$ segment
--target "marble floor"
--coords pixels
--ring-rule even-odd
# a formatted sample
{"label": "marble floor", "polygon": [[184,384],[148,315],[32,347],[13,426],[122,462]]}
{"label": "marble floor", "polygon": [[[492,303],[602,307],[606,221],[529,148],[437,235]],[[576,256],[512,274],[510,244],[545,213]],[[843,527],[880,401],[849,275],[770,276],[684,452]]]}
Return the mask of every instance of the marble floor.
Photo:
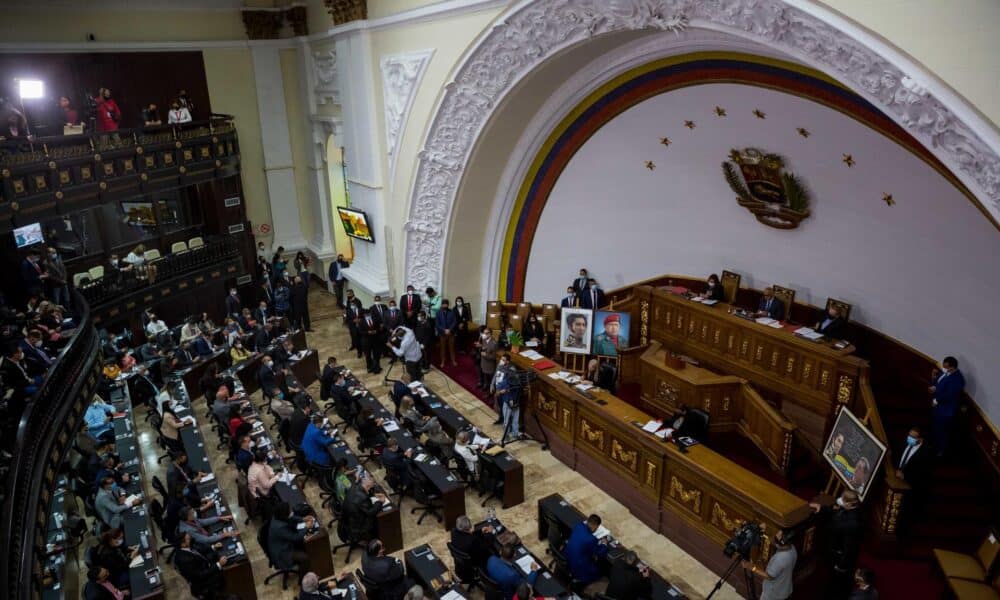
{"label": "marble floor", "polygon": [[[497,502],[489,502],[504,524],[518,533],[526,545],[539,556],[544,556],[544,544],[537,539],[537,499],[559,492],[584,513],[598,513],[616,537],[638,552],[640,557],[692,598],[704,598],[718,577],[670,541],[632,516],[624,506],[579,474],[566,466],[534,442],[512,445],[509,450],[524,465],[525,502],[509,509],[500,509]],[[348,352],[349,339],[332,296],[317,285],[310,294],[313,333],[307,334],[308,345],[319,352],[321,365],[332,354],[363,380],[368,389],[391,408],[387,388],[381,384],[383,375],[366,375],[363,360]],[[225,463],[225,453],[213,452],[212,465],[230,508],[238,519],[243,541],[251,559],[258,598],[294,598],[298,591],[297,584],[289,581],[289,590],[282,592],[280,578],[265,586],[264,579],[270,571],[263,553],[256,540],[257,522],[241,525],[245,517],[236,500],[236,467]],[[473,423],[498,440],[503,430],[494,424],[495,412],[441,372],[436,369],[425,377],[425,383]],[[404,548],[410,548],[426,543],[451,567],[451,560],[447,549],[448,533],[432,517],[419,526],[409,512],[413,502],[405,498],[402,507]],[[159,466],[154,433],[141,417],[143,408],[137,412],[148,497],[157,497],[149,483],[154,474],[165,480],[167,461]],[[189,598],[188,586],[173,567],[162,562],[167,598]],[[336,572],[353,571],[360,566],[360,551],[353,552],[351,563],[344,563],[345,550],[333,555]],[[484,517],[487,509],[472,500],[477,496],[470,491],[466,502],[468,513],[474,522]],[[310,481],[304,488],[312,506],[320,506],[318,485]],[[216,441],[202,410],[195,410],[208,442]],[[715,598],[740,598],[728,583]],[[339,543],[336,531],[330,531],[331,544]],[[308,390],[318,399],[318,382]],[[326,509],[322,509],[321,520],[328,520]],[[354,445],[354,435],[347,437],[348,444]],[[375,471],[376,478],[381,479],[385,472]],[[482,598],[479,590],[471,597]]]}

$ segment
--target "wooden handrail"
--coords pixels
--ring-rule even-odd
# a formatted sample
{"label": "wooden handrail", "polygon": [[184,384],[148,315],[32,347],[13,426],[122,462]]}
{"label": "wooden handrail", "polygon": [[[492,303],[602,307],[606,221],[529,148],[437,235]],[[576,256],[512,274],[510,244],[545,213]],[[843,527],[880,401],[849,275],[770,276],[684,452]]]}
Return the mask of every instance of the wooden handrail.
{"label": "wooden handrail", "polygon": [[858,411],[861,418],[866,421],[870,430],[887,448],[884,460],[885,472],[887,485],[892,489],[901,492],[911,489],[908,483],[896,476],[890,443],[879,413],[874,394],[871,388],[867,370],[859,378],[859,395],[862,411]]}
{"label": "wooden handrail", "polygon": [[[791,451],[796,425],[761,397],[759,393],[748,383],[744,381],[739,387],[742,398],[742,414],[740,420],[740,429],[759,448],[778,471],[787,474],[790,467]],[[777,451],[776,439],[767,440],[762,436],[768,434],[773,438],[780,436],[780,455]]]}

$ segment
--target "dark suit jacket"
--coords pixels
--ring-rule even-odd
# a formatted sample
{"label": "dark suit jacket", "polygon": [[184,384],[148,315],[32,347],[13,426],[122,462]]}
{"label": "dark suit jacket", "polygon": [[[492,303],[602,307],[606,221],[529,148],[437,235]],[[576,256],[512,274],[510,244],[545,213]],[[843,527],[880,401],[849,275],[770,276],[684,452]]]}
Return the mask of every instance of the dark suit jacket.
{"label": "dark suit jacket", "polygon": [[414,292],[412,295],[412,308],[407,301],[408,295],[404,293],[400,298],[397,306],[404,315],[408,312],[412,312],[415,317],[422,307],[422,301],[419,293]]}
{"label": "dark suit jacket", "polygon": [[268,307],[273,307],[273,303],[274,299],[273,293],[270,288],[262,286],[261,285],[258,289],[256,301],[259,309],[259,303],[262,301],[266,302]]}
{"label": "dark suit jacket", "polygon": [[721,302],[725,302],[725,292],[723,287],[721,283],[717,283],[714,288],[706,288],[706,294],[708,299],[715,300]]}
{"label": "dark suit jacket", "polygon": [[834,319],[825,327],[823,327],[824,321],[829,318],[828,314],[824,311],[820,315],[818,320],[819,326],[816,331],[828,337],[838,339],[842,339],[846,328],[846,320],[841,317]]}
{"label": "dark suit jacket", "polygon": [[225,300],[226,312],[229,315],[239,315],[242,309],[242,305],[240,300],[238,296],[234,298],[232,295],[227,295]]}
{"label": "dark suit jacket", "polygon": [[0,373],[3,377],[3,381],[10,387],[17,388],[22,388],[32,384],[33,382],[28,375],[28,366],[22,363],[18,369],[18,364],[7,357],[3,357],[0,363]]}
{"label": "dark suit jacket", "polygon": [[636,567],[626,564],[624,560],[617,560],[612,565],[609,576],[609,584],[605,594],[616,600],[625,600],[649,598],[652,592],[650,579],[642,575]]}
{"label": "dark suit jacket", "polygon": [[279,388],[277,380],[277,375],[274,368],[269,368],[265,365],[262,365],[259,371],[258,376],[262,389],[267,390],[270,395],[277,392]]}
{"label": "dark suit jacket", "polygon": [[291,292],[291,301],[292,309],[298,312],[301,312],[305,310],[307,306],[308,288],[308,280],[304,278],[301,284],[294,284],[294,282],[290,288]]}
{"label": "dark suit jacket", "polygon": [[194,352],[199,356],[206,357],[211,355],[214,351],[211,344],[206,340],[204,336],[199,336],[193,340],[191,346]]}
{"label": "dark suit jacket", "polygon": [[571,285],[576,291],[578,296],[581,296],[587,289],[587,277],[578,277],[573,280]]}
{"label": "dark suit jacket", "polygon": [[337,371],[339,371],[328,364],[323,367],[320,379],[320,399],[325,401],[330,398],[330,390],[336,379]]}
{"label": "dark suit jacket", "polygon": [[302,549],[302,545],[305,535],[305,530],[298,530],[295,522],[273,518],[269,524],[267,544],[268,548],[268,554],[275,568],[282,569],[289,569],[294,568],[293,551]]}
{"label": "dark suit jacket", "polygon": [[573,296],[572,298],[568,296],[564,296],[559,305],[564,308],[569,307],[573,307],[577,299],[577,296]]}
{"label": "dark suit jacket", "polygon": [[390,310],[386,309],[383,324],[387,331],[391,331],[403,323],[403,313],[397,308],[394,316]]}
{"label": "dark suit jacket", "polygon": [[451,530],[451,543],[459,550],[470,556],[476,566],[485,569],[487,560],[491,554],[494,536],[491,534],[485,534],[478,530],[471,532],[465,532],[456,528]]}
{"label": "dark suit jacket", "polygon": [[[901,469],[905,481],[910,484],[913,489],[918,492],[926,490],[928,485],[933,465],[933,451],[925,441],[914,451],[908,459],[906,464]],[[907,448],[904,445],[895,456],[899,457],[896,461],[902,461],[903,455]]]}
{"label": "dark suit jacket", "polygon": [[765,298],[761,298],[758,308],[759,311],[767,310],[770,318],[777,320],[784,320],[784,306],[783,301],[774,296],[771,300],[771,305],[769,310],[767,307],[768,300]]}
{"label": "dark suit jacket", "polygon": [[260,307],[259,307],[253,311],[253,318],[260,324],[266,323],[268,318],[276,316],[276,314],[273,310],[269,310],[265,313],[261,311]]}
{"label": "dark suit jacket", "polygon": [[957,411],[961,400],[961,396],[965,386],[965,380],[961,370],[957,370],[943,378],[939,378],[934,384],[936,388],[934,396],[938,403],[934,410],[934,417],[953,417]]}
{"label": "dark suit jacket", "polygon": [[369,557],[366,552],[362,557],[362,570],[366,577],[375,582],[385,593],[385,599],[398,599],[403,597],[407,590],[407,583],[402,562],[389,556]]}
{"label": "dark suit jacket", "polygon": [[25,259],[21,264],[21,270],[22,280],[28,293],[36,293],[41,290],[42,284],[40,276],[41,274],[29,260]]}
{"label": "dark suit jacket", "polygon": [[215,564],[199,551],[190,549],[178,549],[173,555],[175,565],[180,573],[189,583],[192,588],[200,591],[217,590],[221,587],[221,572]]}
{"label": "dark suit jacket", "polygon": [[88,581],[83,590],[83,596],[84,600],[114,600],[114,596],[107,590],[99,584],[92,581]]}
{"label": "dark suit jacket", "polygon": [[296,408],[293,412],[290,418],[289,429],[289,436],[292,443],[296,446],[300,446],[305,433],[306,429],[310,422],[310,418],[301,409]]}
{"label": "dark suit jacket", "polygon": [[407,459],[402,450],[397,449],[396,451],[386,449],[383,453],[381,458],[384,466],[387,470],[391,470],[397,477],[400,482],[405,486],[409,486],[411,482]]}
{"label": "dark suit jacket", "polygon": [[597,301],[595,306],[592,295],[593,291],[588,289],[579,294],[578,295],[580,302],[580,307],[588,309],[596,310],[606,305],[605,294],[601,288],[596,288],[596,297]]}

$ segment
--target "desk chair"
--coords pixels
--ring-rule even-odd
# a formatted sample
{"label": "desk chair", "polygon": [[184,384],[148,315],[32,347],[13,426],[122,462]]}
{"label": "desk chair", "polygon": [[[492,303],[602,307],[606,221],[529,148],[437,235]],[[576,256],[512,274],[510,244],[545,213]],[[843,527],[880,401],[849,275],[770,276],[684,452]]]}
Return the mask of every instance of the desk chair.
{"label": "desk chair", "polygon": [[826,308],[828,311],[830,307],[833,306],[839,309],[841,317],[843,318],[845,322],[850,322],[850,316],[852,308],[852,304],[830,297],[826,301]]}
{"label": "desk chair", "polygon": [[551,552],[553,556],[552,570],[555,577],[560,581],[568,585],[573,592],[582,596],[586,584],[579,580],[573,577],[569,568],[568,561],[562,549],[557,550],[550,547]]}
{"label": "desk chair", "polygon": [[488,576],[485,570],[477,567],[477,580],[485,595],[485,600],[508,600],[499,584]]}
{"label": "desk chair", "polygon": [[688,429],[689,435],[699,441],[704,441],[708,434],[710,417],[708,413],[703,410],[696,408],[690,408],[684,420],[693,419]]}
{"label": "desk chair", "polygon": [[946,579],[951,578],[965,579],[982,583],[987,581],[1000,565],[1000,539],[996,530],[990,530],[973,555],[934,548],[933,554],[939,569]]}
{"label": "desk chair", "polygon": [[183,241],[174,242],[171,246],[171,253],[176,254],[182,254],[188,252],[188,248],[187,244]]}
{"label": "desk chair", "polygon": [[435,487],[419,468],[408,462],[408,467],[413,483],[413,498],[418,505],[410,510],[411,516],[419,511],[421,515],[417,521],[418,525],[421,524],[425,517],[433,514],[439,523],[443,521],[442,511],[444,507],[442,503]]}
{"label": "desk chair", "polygon": [[741,275],[731,271],[723,270],[721,275],[720,282],[724,291],[726,302],[730,304],[735,304],[741,280]]}
{"label": "desk chair", "polygon": [[165,508],[159,499],[152,499],[149,504],[149,510],[152,520],[158,531],[160,539],[163,543],[157,548],[157,554],[162,556],[166,550],[170,550],[170,554],[166,558],[167,563],[171,563],[177,547],[177,539],[175,534],[167,531],[164,524]]}
{"label": "desk chair", "polygon": [[[547,536],[547,543],[546,553],[552,555],[561,552],[565,545],[565,538],[563,534],[562,525],[552,514],[545,513],[543,517],[548,527]],[[554,571],[555,559],[549,563],[549,569]]]}
{"label": "desk chair", "polygon": [[453,559],[455,575],[459,582],[466,586],[468,594],[475,588],[483,589],[478,577],[479,571],[470,555],[458,549],[449,541],[447,545]]}
{"label": "desk chair", "polygon": [[[295,574],[300,580],[304,574],[297,567],[294,569],[277,569],[266,577],[264,581],[265,585],[269,584],[272,579],[280,576],[282,579],[282,589],[287,591],[287,583],[288,575]],[[271,521],[267,521],[261,527],[257,535],[257,539],[268,560],[268,567],[273,569],[274,563],[268,547],[269,526]]]}
{"label": "desk chair", "polygon": [[774,296],[782,301],[784,305],[784,313],[781,320],[787,322],[788,322],[791,310],[794,303],[796,293],[795,290],[778,285],[771,284],[771,286],[774,292]]}
{"label": "desk chair", "polygon": [[[479,497],[486,496],[479,505],[484,508],[488,502],[493,499],[501,499],[504,491],[504,476],[497,466],[487,460],[480,459],[480,476],[478,488],[480,489]],[[459,462],[465,463],[461,459]]]}
{"label": "desk chair", "polygon": [[195,250],[194,249],[203,247],[205,245],[202,236],[197,236],[190,239],[187,244],[189,249]]}
{"label": "desk chair", "polygon": [[152,478],[152,486],[155,491],[160,494],[165,503],[170,496],[167,489],[158,476],[154,475]]}
{"label": "desk chair", "polygon": [[167,442],[161,432],[162,420],[159,414],[154,410],[150,416],[150,423],[156,432],[157,440],[156,438],[157,443],[162,449],[166,451],[164,454],[157,457],[157,464],[162,463],[162,460],[171,456]]}
{"label": "desk chair", "polygon": [[347,555],[344,562],[349,564],[351,555],[356,548],[364,552],[367,545],[369,536],[364,532],[368,528],[367,524],[363,527],[352,527],[351,520],[352,516],[341,511],[338,524],[337,531],[338,536],[343,542],[334,546],[331,550],[331,554],[335,555],[338,550],[342,548],[347,548]]}
{"label": "desk chair", "polygon": [[365,575],[359,567],[356,571],[356,575],[358,579],[362,584],[364,586],[366,595],[369,600],[386,600],[385,592],[380,586],[380,585]]}
{"label": "desk chair", "polygon": [[333,480],[335,465],[322,465],[317,463],[309,462],[309,468],[311,473],[315,478],[318,484],[321,489],[320,496],[323,501],[321,506],[327,506],[336,495],[335,481]]}

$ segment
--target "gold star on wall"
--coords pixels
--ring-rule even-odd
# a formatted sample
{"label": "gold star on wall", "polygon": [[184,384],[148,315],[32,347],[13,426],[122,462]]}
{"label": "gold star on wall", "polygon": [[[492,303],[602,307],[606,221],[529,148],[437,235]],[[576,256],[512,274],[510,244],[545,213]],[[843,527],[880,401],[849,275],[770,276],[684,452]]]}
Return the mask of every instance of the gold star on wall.
{"label": "gold star on wall", "polygon": [[886,205],[891,207],[892,206],[896,203],[894,199],[893,198],[892,194],[887,193],[883,193],[882,198],[882,199],[886,204]]}
{"label": "gold star on wall", "polygon": [[766,117],[766,113],[765,113],[759,109],[754,109],[753,112],[754,116],[755,116],[760,119],[765,119]]}
{"label": "gold star on wall", "polygon": [[651,161],[646,161],[645,166],[648,170],[653,170],[657,167],[656,166],[653,161],[649,160]]}
{"label": "gold star on wall", "polygon": [[851,154],[842,154],[842,160],[849,168],[854,166],[856,163]]}
{"label": "gold star on wall", "polygon": [[715,114],[719,117],[725,117],[727,114],[725,109],[719,106],[716,106],[714,110]]}
{"label": "gold star on wall", "polygon": [[663,146],[668,146],[672,143],[670,139],[666,137],[662,137],[660,140],[660,144],[665,145]]}
{"label": "gold star on wall", "polygon": [[812,134],[808,130],[802,127],[798,127],[796,130],[798,134],[805,138],[807,138]]}
{"label": "gold star on wall", "polygon": [[691,130],[693,130],[696,126],[694,122],[689,120],[686,120],[683,125]]}

